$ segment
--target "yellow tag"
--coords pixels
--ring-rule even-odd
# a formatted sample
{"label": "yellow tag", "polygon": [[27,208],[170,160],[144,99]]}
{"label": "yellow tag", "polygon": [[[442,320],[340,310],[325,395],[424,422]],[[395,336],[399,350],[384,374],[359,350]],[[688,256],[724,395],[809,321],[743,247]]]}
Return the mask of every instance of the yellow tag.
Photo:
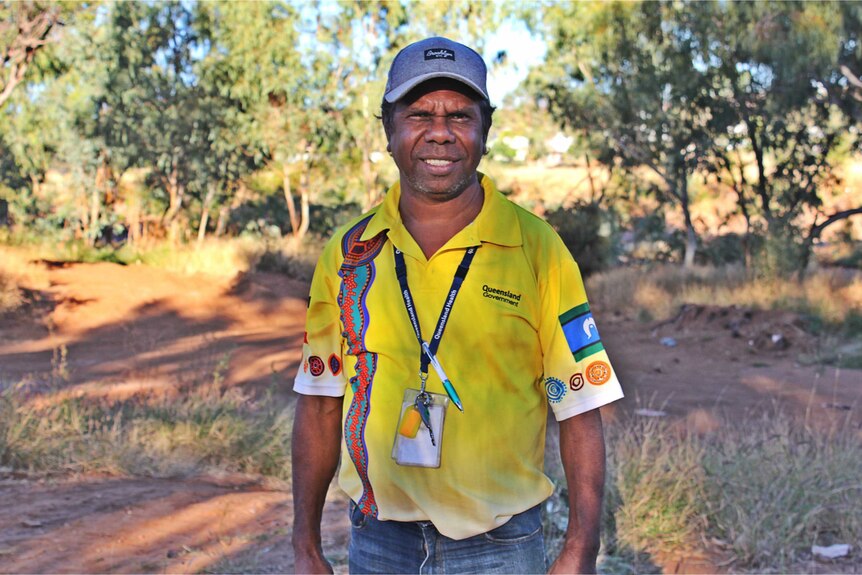
{"label": "yellow tag", "polygon": [[416,437],[421,423],[421,417],[418,411],[415,407],[411,406],[406,409],[403,415],[400,427],[399,428],[399,434],[412,439]]}

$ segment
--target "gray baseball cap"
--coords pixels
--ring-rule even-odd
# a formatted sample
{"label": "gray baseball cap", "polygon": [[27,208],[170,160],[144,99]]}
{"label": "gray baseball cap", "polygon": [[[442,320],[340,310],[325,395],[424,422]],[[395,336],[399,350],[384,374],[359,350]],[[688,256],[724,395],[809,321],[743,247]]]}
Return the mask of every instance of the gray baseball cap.
{"label": "gray baseball cap", "polygon": [[428,80],[436,78],[451,78],[468,86],[484,99],[489,100],[486,84],[487,68],[481,56],[474,50],[464,45],[442,37],[431,37],[406,46],[396,56],[391,65],[383,98],[390,103],[394,103],[403,97],[416,86]]}

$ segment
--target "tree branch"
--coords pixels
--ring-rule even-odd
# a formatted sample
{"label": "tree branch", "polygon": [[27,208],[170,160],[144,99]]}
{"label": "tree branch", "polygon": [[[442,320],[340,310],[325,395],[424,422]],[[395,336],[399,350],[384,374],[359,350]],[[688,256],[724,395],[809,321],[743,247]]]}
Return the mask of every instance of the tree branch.
{"label": "tree branch", "polygon": [[62,24],[59,20],[59,10],[55,7],[33,14],[28,12],[26,5],[22,4],[18,11],[16,22],[17,26],[17,32],[11,42],[4,50],[2,54],[2,62],[4,69],[8,64],[8,70],[0,91],[0,108],[7,102],[16,86],[23,81],[25,74],[35,57],[38,50],[51,41],[50,34],[55,25]]}
{"label": "tree branch", "polygon": [[811,241],[819,237],[825,228],[837,222],[858,214],[862,214],[862,206],[850,209],[841,211],[834,214],[829,217],[823,222],[821,224],[813,225],[809,231],[808,240]]}

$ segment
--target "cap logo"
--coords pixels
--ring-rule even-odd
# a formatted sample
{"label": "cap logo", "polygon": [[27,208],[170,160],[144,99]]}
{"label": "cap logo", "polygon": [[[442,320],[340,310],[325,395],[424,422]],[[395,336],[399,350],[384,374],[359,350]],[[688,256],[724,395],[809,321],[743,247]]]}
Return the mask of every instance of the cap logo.
{"label": "cap logo", "polygon": [[445,59],[455,61],[455,54],[453,50],[445,49],[441,48],[439,49],[431,49],[425,50],[424,55],[425,60]]}

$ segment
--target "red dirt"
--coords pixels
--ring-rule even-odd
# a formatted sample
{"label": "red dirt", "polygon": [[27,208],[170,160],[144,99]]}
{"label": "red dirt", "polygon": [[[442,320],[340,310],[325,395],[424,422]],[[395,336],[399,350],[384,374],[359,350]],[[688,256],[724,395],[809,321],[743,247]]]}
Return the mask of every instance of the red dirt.
{"label": "red dirt", "polygon": [[[146,267],[103,264],[49,266],[50,288],[28,292],[32,302],[22,311],[0,318],[0,385],[22,382],[38,392],[120,397],[194,384],[223,364],[226,385],[242,385],[255,392],[275,384],[277,401],[292,402],[291,383],[300,355],[308,285],[278,275],[257,273],[230,280],[176,274]],[[289,491],[254,478],[230,476],[165,479],[80,476],[38,479],[0,468],[0,572],[118,572],[289,572],[294,567],[289,543],[292,507]],[[665,325],[651,326],[597,310],[603,336],[628,397],[604,412],[609,421],[643,407],[663,411],[696,432],[708,432],[756,410],[783,409],[822,424],[848,416],[859,425],[860,371],[798,365],[796,358],[812,341],[787,314],[748,314],[743,310],[690,308]],[[325,516],[324,546],[343,571],[348,533],[344,497],[333,488]],[[718,568],[706,557],[685,562],[669,558],[660,561],[670,572],[712,572]],[[665,336],[675,338],[675,348],[659,343]],[[784,343],[774,344],[775,333],[781,333]]]}

